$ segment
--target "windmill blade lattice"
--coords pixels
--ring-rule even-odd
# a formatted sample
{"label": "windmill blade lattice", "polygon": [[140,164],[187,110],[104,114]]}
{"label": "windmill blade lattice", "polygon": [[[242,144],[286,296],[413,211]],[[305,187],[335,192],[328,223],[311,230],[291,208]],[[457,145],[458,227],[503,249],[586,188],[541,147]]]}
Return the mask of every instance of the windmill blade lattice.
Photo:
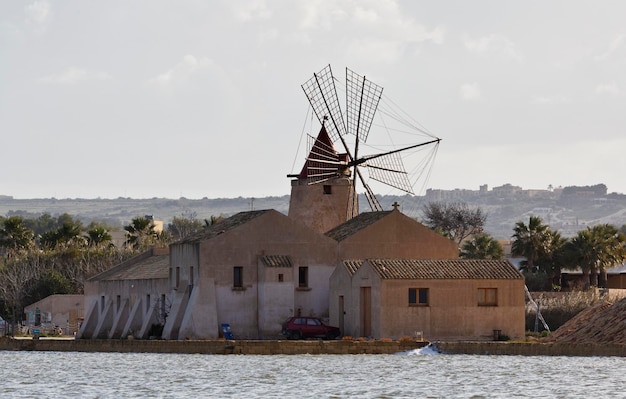
{"label": "windmill blade lattice", "polygon": [[368,167],[368,174],[370,178],[403,191],[410,194],[414,194],[412,186],[404,167],[402,159],[399,153],[394,153],[376,157],[367,160],[364,165]]}
{"label": "windmill blade lattice", "polygon": [[346,129],[340,104],[337,94],[335,83],[330,65],[329,65],[322,70],[302,85],[302,87],[320,123],[325,126],[329,135],[334,142],[340,141],[341,136],[345,135]]}
{"label": "windmill blade lattice", "polygon": [[368,80],[363,76],[359,75],[346,67],[346,83],[347,123],[347,132],[357,136],[359,142],[366,142],[383,90],[383,88]]}
{"label": "windmill blade lattice", "polygon": [[[363,175],[361,167],[368,169],[368,175],[371,179],[414,195],[411,182],[404,168],[401,153],[425,145],[438,143],[439,139],[382,153],[363,156],[359,155],[359,143],[366,143],[378,107],[382,96],[383,88],[347,68],[345,87],[346,113],[345,120],[336,89],[335,79],[329,64],[301,86],[317,118],[322,126],[323,140],[318,139],[313,145],[301,176],[305,174],[310,184],[322,182],[338,177],[351,177],[355,193],[358,180],[362,186],[372,211],[383,210]],[[341,141],[345,153],[337,154],[333,145]],[[355,137],[353,145],[349,146],[344,137],[348,133]],[[357,195],[352,200],[352,210],[357,208]],[[355,214],[351,209],[348,214]]]}

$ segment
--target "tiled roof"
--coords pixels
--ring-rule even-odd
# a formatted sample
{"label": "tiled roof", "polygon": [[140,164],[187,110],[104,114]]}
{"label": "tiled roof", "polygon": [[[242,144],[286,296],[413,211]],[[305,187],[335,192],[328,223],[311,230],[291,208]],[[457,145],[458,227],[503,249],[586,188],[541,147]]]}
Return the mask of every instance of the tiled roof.
{"label": "tiled roof", "polygon": [[260,259],[266,267],[293,267],[289,257],[284,255],[266,255],[260,257]]}
{"label": "tiled roof", "polygon": [[393,211],[378,211],[376,212],[365,212],[332,229],[325,233],[325,235],[339,242],[345,239],[366,227],[367,227],[386,216]]}
{"label": "tiled roof", "polygon": [[202,241],[208,239],[213,238],[230,230],[246,223],[253,219],[269,211],[267,210],[260,210],[256,211],[241,212],[219,222],[207,227],[196,233],[187,237],[177,243],[190,243]]}
{"label": "tiled roof", "polygon": [[165,279],[169,278],[169,254],[151,255],[153,251],[148,252],[137,256],[126,261],[102,273],[91,278],[91,281],[131,280],[150,279]]}
{"label": "tiled roof", "polygon": [[362,260],[344,260],[343,263],[344,268],[346,269],[349,275],[349,276],[353,276],[355,272],[359,269],[363,262]]}
{"label": "tiled roof", "polygon": [[368,262],[380,277],[382,279],[523,279],[522,275],[511,263],[506,260],[485,260],[463,259],[441,260],[392,259],[367,259]]}

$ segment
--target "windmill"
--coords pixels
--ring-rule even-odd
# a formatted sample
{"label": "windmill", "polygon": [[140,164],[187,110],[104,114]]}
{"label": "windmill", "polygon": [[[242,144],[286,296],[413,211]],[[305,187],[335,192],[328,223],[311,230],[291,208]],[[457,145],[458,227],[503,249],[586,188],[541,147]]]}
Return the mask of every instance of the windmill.
{"label": "windmill", "polygon": [[[362,169],[367,169],[369,178],[407,193],[414,194],[411,182],[403,164],[402,153],[418,147],[440,143],[439,138],[375,154],[363,155],[359,153],[361,144],[366,143],[384,89],[346,67],[345,91],[346,91],[345,119],[336,88],[335,81],[330,64],[302,85],[305,94],[317,118],[322,125],[320,136],[313,140],[305,166],[300,175],[306,177],[308,184],[319,184],[343,176],[352,177],[353,193],[357,192],[357,182],[361,183],[366,197],[372,211],[383,211],[382,207],[366,180]],[[354,214],[358,213],[357,196],[353,195],[349,213]],[[340,143],[345,153],[340,155],[334,148],[334,143]],[[347,134],[353,136],[353,145],[349,145],[346,139]]]}

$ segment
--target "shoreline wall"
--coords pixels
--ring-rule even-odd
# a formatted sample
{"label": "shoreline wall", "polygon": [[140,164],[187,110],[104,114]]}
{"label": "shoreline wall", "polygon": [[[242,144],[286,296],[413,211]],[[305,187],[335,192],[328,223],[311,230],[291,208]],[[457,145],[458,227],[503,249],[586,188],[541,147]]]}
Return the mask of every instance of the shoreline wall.
{"label": "shoreline wall", "polygon": [[[272,340],[183,340],[179,341],[161,340],[118,340],[16,339],[3,336],[0,340],[0,351],[41,351],[88,352],[153,353],[210,354],[274,355],[331,354],[343,355],[366,354],[394,354],[412,351],[429,345],[428,341],[359,341],[343,340],[329,341],[311,340],[294,341]],[[626,345],[616,344],[571,343],[561,344],[557,343],[480,341],[473,342],[459,341],[434,342],[432,344],[441,354],[495,355],[547,356],[607,356],[626,357]]]}
{"label": "shoreline wall", "polygon": [[429,342],[421,341],[351,341],[345,340],[330,341],[308,340],[294,341],[270,340],[182,340],[178,341],[170,340],[106,340],[28,339],[15,339],[6,337],[0,339],[0,350],[33,351],[92,352],[117,352],[202,354],[245,354],[249,355],[306,354],[391,354],[410,351],[426,346]]}
{"label": "shoreline wall", "polygon": [[528,342],[517,342],[513,341],[503,342],[492,341],[476,342],[437,342],[433,343],[439,352],[445,354],[491,355],[512,355],[535,356],[611,356],[626,357],[626,345],[618,344],[572,343],[550,343]]}

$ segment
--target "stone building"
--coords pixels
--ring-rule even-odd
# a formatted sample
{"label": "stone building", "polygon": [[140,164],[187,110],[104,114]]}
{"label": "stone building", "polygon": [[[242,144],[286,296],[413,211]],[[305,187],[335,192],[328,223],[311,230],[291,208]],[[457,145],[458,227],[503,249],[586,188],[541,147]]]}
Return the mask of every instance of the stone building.
{"label": "stone building", "polygon": [[341,326],[344,334],[356,337],[395,338],[419,335],[431,340],[492,339],[494,332],[517,339],[525,337],[524,279],[517,269],[506,260],[428,259],[368,259],[361,261],[343,261],[331,276],[330,289],[330,322]]}
{"label": "stone building", "polygon": [[137,338],[148,338],[152,336],[160,336],[160,330],[165,320],[170,287],[168,274],[169,266],[169,248],[154,248],[87,280],[84,287],[86,312],[84,321],[77,336],[79,338],[121,338],[131,335]]}

